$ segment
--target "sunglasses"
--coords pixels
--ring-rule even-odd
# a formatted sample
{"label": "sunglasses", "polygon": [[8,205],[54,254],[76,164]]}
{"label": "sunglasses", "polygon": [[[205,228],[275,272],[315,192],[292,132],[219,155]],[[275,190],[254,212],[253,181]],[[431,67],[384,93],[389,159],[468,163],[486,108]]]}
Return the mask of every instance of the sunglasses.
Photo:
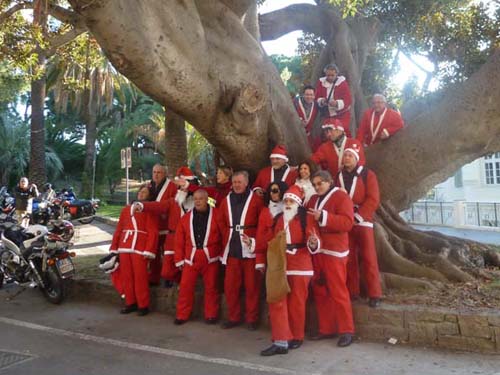
{"label": "sunglasses", "polygon": [[280,191],[280,190],[275,188],[274,188],[269,191],[274,194],[281,192]]}

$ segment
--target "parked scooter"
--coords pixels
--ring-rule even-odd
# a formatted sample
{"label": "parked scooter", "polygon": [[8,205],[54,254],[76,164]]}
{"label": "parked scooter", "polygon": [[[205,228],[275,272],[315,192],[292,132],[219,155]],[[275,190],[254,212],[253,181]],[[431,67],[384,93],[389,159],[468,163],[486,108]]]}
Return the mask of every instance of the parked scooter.
{"label": "parked scooter", "polygon": [[67,221],[59,220],[49,223],[48,227],[40,225],[32,225],[25,229],[17,225],[12,225],[4,230],[1,236],[2,248],[0,248],[0,288],[6,283],[16,283],[20,285],[33,287],[38,286],[50,303],[58,304],[62,302],[67,292],[67,281],[75,275],[75,268],[71,258],[75,256],[75,253],[69,253],[68,248],[72,245],[70,241],[74,233],[73,225]]}

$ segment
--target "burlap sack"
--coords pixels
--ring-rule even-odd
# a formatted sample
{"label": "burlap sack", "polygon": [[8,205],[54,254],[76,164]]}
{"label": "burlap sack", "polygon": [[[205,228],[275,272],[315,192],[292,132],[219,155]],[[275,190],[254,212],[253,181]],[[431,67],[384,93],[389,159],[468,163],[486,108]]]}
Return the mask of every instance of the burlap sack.
{"label": "burlap sack", "polygon": [[275,303],[284,299],[290,291],[290,288],[287,280],[286,271],[286,236],[285,231],[279,231],[276,235],[268,244],[267,257],[266,286],[266,299],[268,303]]}

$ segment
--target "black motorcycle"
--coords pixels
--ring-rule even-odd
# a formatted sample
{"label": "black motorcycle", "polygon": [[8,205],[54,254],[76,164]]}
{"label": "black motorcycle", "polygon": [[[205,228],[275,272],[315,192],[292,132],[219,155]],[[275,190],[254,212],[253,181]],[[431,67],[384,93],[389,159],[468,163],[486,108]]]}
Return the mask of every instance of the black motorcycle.
{"label": "black motorcycle", "polygon": [[33,201],[33,203],[30,223],[33,224],[47,225],[51,219],[56,219],[52,208],[54,204],[48,200],[44,199],[38,199]]}
{"label": "black motorcycle", "polygon": [[7,187],[4,186],[0,188],[0,210],[1,210],[0,214],[4,214],[11,217],[14,215],[15,209],[15,198],[8,193]]}
{"label": "black motorcycle", "polygon": [[6,283],[15,283],[22,286],[39,287],[50,303],[58,304],[62,302],[67,292],[67,281],[75,275],[75,269],[72,259],[75,255],[67,250],[71,245],[70,241],[74,233],[73,225],[66,221],[55,221],[50,223],[48,227],[40,225],[32,225],[25,229],[15,224],[5,228],[1,236],[2,248],[0,248],[0,288]]}
{"label": "black motorcycle", "polygon": [[99,200],[83,200],[77,199],[73,194],[69,195],[65,192],[63,192],[54,199],[52,209],[54,213],[53,216],[56,218],[72,221],[77,220],[83,224],[89,224],[94,220],[97,209],[99,205]]}

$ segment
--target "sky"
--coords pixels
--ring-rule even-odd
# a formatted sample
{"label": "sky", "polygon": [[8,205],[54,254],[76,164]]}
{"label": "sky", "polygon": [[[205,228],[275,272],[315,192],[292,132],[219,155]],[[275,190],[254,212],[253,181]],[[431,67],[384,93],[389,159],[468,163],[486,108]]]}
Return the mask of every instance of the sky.
{"label": "sky", "polygon": [[[302,34],[301,30],[287,34],[273,41],[267,41],[262,43],[264,48],[269,55],[276,54],[280,54],[288,56],[292,56],[296,54],[297,40]],[[425,74],[404,56],[400,55],[399,60],[400,71],[394,76],[392,82],[394,86],[401,89],[404,85],[413,75],[416,76],[420,87],[425,80]],[[289,5],[300,3],[316,4],[311,0],[266,0],[264,4],[259,9],[259,13],[266,13],[283,8]],[[434,70],[432,64],[424,58],[419,56],[414,56],[414,60],[423,67],[430,71]],[[431,82],[430,88],[431,90],[437,86],[437,82]]]}

